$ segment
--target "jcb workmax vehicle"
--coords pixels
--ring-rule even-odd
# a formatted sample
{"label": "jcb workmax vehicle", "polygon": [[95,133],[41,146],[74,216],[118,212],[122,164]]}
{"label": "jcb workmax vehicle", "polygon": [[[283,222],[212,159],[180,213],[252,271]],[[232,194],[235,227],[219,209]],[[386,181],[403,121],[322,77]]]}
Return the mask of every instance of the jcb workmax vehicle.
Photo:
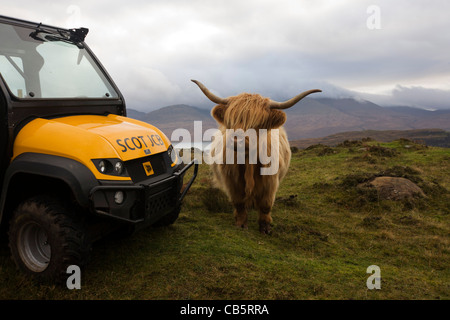
{"label": "jcb workmax vehicle", "polygon": [[[45,280],[67,279],[67,268],[71,265],[84,266],[92,242],[110,229],[118,227],[128,230],[151,225],[170,225],[177,219],[182,200],[197,175],[198,165],[195,160],[188,164],[183,164],[165,134],[150,124],[127,118],[124,98],[101,64],[84,41],[89,29],[66,29],[0,16],[0,174],[1,180],[0,221],[3,234],[7,234],[12,257],[19,268],[28,273]],[[183,176],[191,167],[194,171],[189,181],[183,185]]]}

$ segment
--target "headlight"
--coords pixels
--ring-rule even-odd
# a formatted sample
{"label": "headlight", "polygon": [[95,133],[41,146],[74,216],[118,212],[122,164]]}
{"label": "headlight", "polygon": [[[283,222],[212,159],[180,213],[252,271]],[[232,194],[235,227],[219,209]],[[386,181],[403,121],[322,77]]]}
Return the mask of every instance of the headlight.
{"label": "headlight", "polygon": [[117,175],[121,175],[123,172],[124,167],[123,162],[119,161],[114,165],[114,170]]}
{"label": "headlight", "polygon": [[93,159],[92,161],[95,165],[98,171],[103,174],[107,175],[120,176],[126,176],[127,174],[126,170],[125,165],[120,159]]}
{"label": "headlight", "polygon": [[101,173],[106,173],[107,167],[106,162],[102,160],[102,162],[101,160],[98,164],[98,168]]}
{"label": "headlight", "polygon": [[120,205],[121,204],[124,202],[125,196],[123,192],[121,191],[117,191],[114,196],[114,200],[116,204]]}
{"label": "headlight", "polygon": [[170,159],[171,159],[172,163],[176,163],[177,161],[177,153],[175,149],[174,149],[172,145],[170,145],[167,151]]}

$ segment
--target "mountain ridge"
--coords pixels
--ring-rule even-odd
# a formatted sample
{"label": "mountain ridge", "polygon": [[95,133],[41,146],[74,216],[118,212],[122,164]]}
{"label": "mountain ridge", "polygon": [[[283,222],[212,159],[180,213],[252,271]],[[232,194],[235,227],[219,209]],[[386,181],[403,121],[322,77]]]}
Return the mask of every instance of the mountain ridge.
{"label": "mountain ridge", "polygon": [[[397,107],[383,107],[369,101],[346,98],[337,99],[329,98],[305,98],[301,103],[285,111],[287,116],[287,120],[284,126],[290,140],[310,139],[324,137],[343,132],[374,130],[382,131],[389,130],[409,130],[428,129],[432,128],[450,131],[450,110],[439,110],[433,111],[405,106]],[[154,125],[167,134],[171,134],[175,130],[179,128],[187,129],[192,135],[194,131],[194,121],[202,121],[202,132],[210,128],[217,128],[217,124],[210,114],[210,110],[184,104],[178,104],[161,108],[147,113],[128,108],[128,116]]]}

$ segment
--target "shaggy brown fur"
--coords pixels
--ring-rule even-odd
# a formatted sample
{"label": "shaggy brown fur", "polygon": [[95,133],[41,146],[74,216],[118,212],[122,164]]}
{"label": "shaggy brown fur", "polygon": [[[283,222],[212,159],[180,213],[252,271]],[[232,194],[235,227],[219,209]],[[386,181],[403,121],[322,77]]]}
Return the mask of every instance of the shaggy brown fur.
{"label": "shaggy brown fur", "polygon": [[[225,191],[234,207],[234,214],[236,226],[247,229],[247,211],[253,207],[259,211],[259,230],[263,233],[270,233],[272,220],[271,211],[279,185],[286,174],[290,163],[291,152],[286,132],[282,126],[286,120],[286,116],[283,111],[270,108],[273,101],[257,94],[243,93],[239,95],[225,99],[219,98],[212,94],[200,82],[194,81],[211,101],[218,103],[212,110],[211,114],[218,123],[220,133],[211,145],[211,157],[223,158],[223,164],[213,163],[212,168],[216,186]],[[267,145],[261,146],[268,158],[275,152],[279,152],[279,169],[274,175],[261,175],[261,167],[271,167],[270,163],[265,165],[261,163],[259,155],[256,164],[250,164],[248,155],[249,143],[246,139],[246,155],[245,164],[237,164],[236,158],[233,164],[226,164],[226,133],[227,129],[241,130],[255,129],[258,136],[258,149],[263,141],[259,139],[259,129],[267,129]],[[274,144],[271,140],[271,132],[274,128],[279,130],[279,150],[272,150]]]}
{"label": "shaggy brown fur", "polygon": [[[247,228],[247,211],[252,208],[258,208],[260,232],[269,233],[272,220],[271,211],[279,184],[287,172],[290,163],[291,153],[285,129],[279,127],[287,120],[284,112],[277,110],[268,110],[269,99],[260,96],[244,93],[235,97],[231,97],[229,105],[218,105],[213,108],[212,115],[219,124],[219,128],[223,138],[223,164],[212,163],[212,168],[216,185],[226,192],[234,207],[235,222],[238,227]],[[267,155],[271,155],[270,129],[279,129],[280,142],[279,147],[279,169],[276,175],[260,175],[260,168],[267,165],[262,165],[258,159],[258,164],[249,164],[248,154],[244,164],[226,164],[225,158],[226,138],[226,129],[241,129],[245,131],[251,128],[257,129],[267,129]],[[214,151],[218,141],[214,141],[211,149],[213,153],[211,156],[215,156]]]}

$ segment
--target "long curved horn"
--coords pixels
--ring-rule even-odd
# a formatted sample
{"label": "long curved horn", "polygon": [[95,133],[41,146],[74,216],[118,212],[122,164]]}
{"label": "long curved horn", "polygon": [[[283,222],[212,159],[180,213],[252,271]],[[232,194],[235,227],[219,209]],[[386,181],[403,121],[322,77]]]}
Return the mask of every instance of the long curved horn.
{"label": "long curved horn", "polygon": [[190,80],[193,82],[197,84],[201,90],[205,95],[207,97],[213,102],[219,104],[227,105],[228,103],[228,99],[222,98],[215,95],[200,82],[196,80]]}
{"label": "long curved horn", "polygon": [[302,99],[308,95],[313,93],[322,92],[322,90],[318,89],[313,89],[304,92],[298,95],[291,99],[284,102],[279,102],[271,100],[269,108],[272,109],[285,109],[289,108],[293,106]]}

